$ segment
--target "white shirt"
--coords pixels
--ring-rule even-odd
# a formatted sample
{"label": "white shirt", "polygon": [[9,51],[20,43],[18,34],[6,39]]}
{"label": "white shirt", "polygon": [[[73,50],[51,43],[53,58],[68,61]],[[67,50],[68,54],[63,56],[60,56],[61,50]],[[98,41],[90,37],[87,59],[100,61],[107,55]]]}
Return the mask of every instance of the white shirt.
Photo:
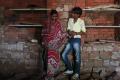
{"label": "white shirt", "polygon": [[[72,18],[71,17],[68,21],[68,25],[67,30],[73,31],[76,32],[86,32],[85,24],[83,20],[79,18],[78,19],[74,24],[74,19]],[[74,38],[81,38],[81,36],[79,35],[75,35]]]}

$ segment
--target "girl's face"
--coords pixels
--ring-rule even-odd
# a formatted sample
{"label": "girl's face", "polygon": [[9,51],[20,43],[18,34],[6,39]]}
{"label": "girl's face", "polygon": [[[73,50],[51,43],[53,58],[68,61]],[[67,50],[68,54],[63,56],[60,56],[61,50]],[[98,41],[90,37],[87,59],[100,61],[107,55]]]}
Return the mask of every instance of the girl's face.
{"label": "girl's face", "polygon": [[53,14],[51,17],[52,21],[56,21],[58,18],[58,14]]}

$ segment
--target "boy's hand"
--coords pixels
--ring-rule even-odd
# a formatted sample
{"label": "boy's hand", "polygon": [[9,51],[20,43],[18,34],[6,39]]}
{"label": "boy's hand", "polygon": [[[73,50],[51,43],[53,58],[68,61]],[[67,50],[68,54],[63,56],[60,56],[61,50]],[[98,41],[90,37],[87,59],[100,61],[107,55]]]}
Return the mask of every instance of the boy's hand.
{"label": "boy's hand", "polygon": [[73,31],[70,31],[69,33],[71,37],[75,37],[73,36],[77,34],[77,33]]}

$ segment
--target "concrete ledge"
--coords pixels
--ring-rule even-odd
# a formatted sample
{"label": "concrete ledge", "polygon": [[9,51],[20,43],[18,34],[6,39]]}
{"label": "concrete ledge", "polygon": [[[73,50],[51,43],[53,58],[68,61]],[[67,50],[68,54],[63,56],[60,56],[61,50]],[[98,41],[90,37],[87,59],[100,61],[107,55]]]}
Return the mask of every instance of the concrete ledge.
{"label": "concrete ledge", "polygon": [[99,26],[92,25],[90,26],[86,26],[86,28],[120,28],[120,26],[101,26],[103,25]]}

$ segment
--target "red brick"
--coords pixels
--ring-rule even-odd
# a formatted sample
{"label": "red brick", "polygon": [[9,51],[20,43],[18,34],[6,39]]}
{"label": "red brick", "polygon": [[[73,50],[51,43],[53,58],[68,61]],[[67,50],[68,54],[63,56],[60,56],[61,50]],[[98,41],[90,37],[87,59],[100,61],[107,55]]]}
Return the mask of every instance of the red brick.
{"label": "red brick", "polygon": [[88,60],[89,58],[89,53],[87,51],[83,51],[81,55],[82,60]]}
{"label": "red brick", "polygon": [[94,5],[94,1],[92,0],[86,0],[85,5],[87,7],[93,6]]}
{"label": "red brick", "polygon": [[94,65],[93,63],[94,67],[102,67],[103,65],[103,61],[101,60],[94,60]]}
{"label": "red brick", "polygon": [[89,59],[99,59],[99,52],[97,51],[95,51],[89,54],[90,55]]}
{"label": "red brick", "polygon": [[4,35],[4,38],[5,42],[17,42],[19,38],[18,37],[18,30],[16,28],[12,27],[13,28],[6,28]]}
{"label": "red brick", "polygon": [[112,55],[112,52],[100,52],[100,59],[110,59]]}
{"label": "red brick", "polygon": [[101,3],[109,3],[114,1],[111,0],[94,0],[94,2]]}
{"label": "red brick", "polygon": [[85,8],[85,0],[77,0],[75,4],[75,6],[80,6],[81,8]]}

